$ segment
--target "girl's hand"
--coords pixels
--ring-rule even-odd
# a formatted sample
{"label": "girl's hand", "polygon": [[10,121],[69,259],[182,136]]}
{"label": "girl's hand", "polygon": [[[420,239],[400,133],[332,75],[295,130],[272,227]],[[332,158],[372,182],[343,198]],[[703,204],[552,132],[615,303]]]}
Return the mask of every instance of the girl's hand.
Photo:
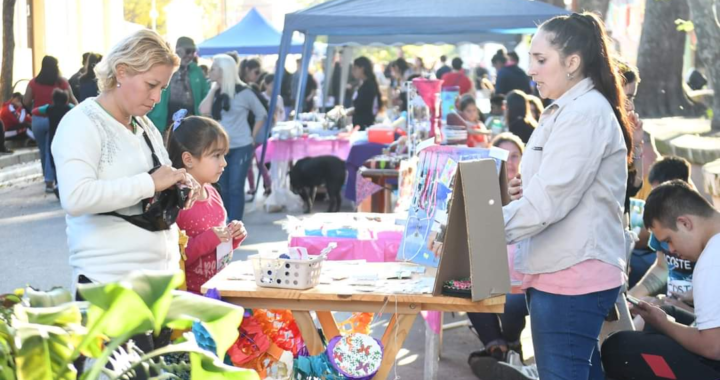
{"label": "girl's hand", "polygon": [[233,220],[228,224],[227,229],[231,237],[235,240],[244,240],[247,236],[247,231],[245,228],[243,223],[239,221]]}
{"label": "girl's hand", "polygon": [[232,239],[232,235],[227,227],[218,226],[220,227],[213,227],[212,229],[220,241],[224,243],[224,242],[228,242]]}
{"label": "girl's hand", "polygon": [[518,173],[516,177],[510,180],[508,186],[509,184],[508,192],[512,201],[522,198],[523,193],[521,175]]}

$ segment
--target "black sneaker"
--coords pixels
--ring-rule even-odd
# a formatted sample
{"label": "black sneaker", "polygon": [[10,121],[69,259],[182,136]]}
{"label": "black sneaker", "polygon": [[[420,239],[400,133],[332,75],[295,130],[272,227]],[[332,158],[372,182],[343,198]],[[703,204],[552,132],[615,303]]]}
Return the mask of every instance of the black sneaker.
{"label": "black sneaker", "polygon": [[[474,352],[469,357],[468,362],[473,372],[478,379],[485,380],[535,380],[539,378],[532,373],[524,369],[522,365],[518,366],[507,364],[509,351],[503,352],[499,349],[494,349],[489,353],[483,350]],[[514,351],[513,355],[517,355]]]}

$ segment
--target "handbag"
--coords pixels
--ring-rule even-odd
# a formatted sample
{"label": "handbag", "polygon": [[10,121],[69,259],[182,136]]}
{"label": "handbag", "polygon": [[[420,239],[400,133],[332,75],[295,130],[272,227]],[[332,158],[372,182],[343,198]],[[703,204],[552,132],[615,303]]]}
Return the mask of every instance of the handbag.
{"label": "handbag", "polygon": [[[188,200],[191,189],[188,187],[176,185],[160,192],[156,192],[153,197],[142,200],[142,207],[143,213],[136,215],[123,215],[116,212],[110,212],[99,214],[118,217],[140,228],[153,232],[168,230],[175,223],[180,210],[182,209]],[[151,174],[157,170],[161,165],[160,161],[149,138],[145,127],[137,123],[133,117],[133,121],[143,129],[143,137],[151,152],[154,167],[148,172]]]}

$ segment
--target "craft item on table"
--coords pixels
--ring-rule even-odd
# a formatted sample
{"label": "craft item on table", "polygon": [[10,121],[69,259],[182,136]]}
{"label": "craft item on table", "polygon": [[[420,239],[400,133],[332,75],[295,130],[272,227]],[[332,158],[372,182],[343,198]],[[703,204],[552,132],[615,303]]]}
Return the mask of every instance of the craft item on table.
{"label": "craft item on table", "polygon": [[344,376],[339,374],[337,370],[330,364],[327,354],[324,352],[315,356],[299,356],[294,360],[293,371],[296,378],[300,380],[313,380],[317,379],[334,380],[347,380]]}
{"label": "craft item on table", "polygon": [[[437,267],[442,251],[442,239],[438,239],[441,233],[443,226],[447,223],[448,205],[452,198],[455,173],[459,162],[487,158],[494,158],[489,149],[467,148],[444,146],[430,146],[420,152],[409,210],[402,242],[397,257],[397,261],[410,261],[423,265]],[[496,158],[498,173],[502,164],[502,160]]]}
{"label": "craft item on table", "polygon": [[224,242],[218,245],[216,249],[217,272],[219,272],[230,264],[233,254],[233,242],[229,240],[228,242]]}
{"label": "craft item on table", "polygon": [[220,295],[219,291],[215,288],[210,288],[212,289],[208,289],[204,296],[208,298],[209,298],[222,301],[222,297]]}
{"label": "craft item on table", "polygon": [[383,190],[383,187],[375,183],[371,180],[362,176],[363,170],[358,170],[356,177],[356,204],[359,204],[379,191]]}
{"label": "craft item on table", "polygon": [[371,336],[364,334],[352,334],[345,336],[339,336],[330,340],[326,351],[330,364],[342,375],[350,379],[369,379],[379,370],[383,357],[383,347],[381,342]]}
{"label": "craft item on table", "polygon": [[461,279],[446,281],[443,285],[442,290],[442,294],[450,296],[466,298],[471,298],[472,296],[471,291],[472,287],[472,283],[469,277]]}
{"label": "craft item on table", "polygon": [[337,243],[331,242],[326,248],[321,251],[320,255],[314,256],[307,255],[307,250],[303,247],[289,247],[287,253],[267,252],[250,256],[252,262],[256,285],[263,287],[286,288],[302,290],[312,288],[318,284],[319,279],[323,262],[331,251],[337,247]]}
{"label": "craft item on table", "polygon": [[274,310],[254,309],[253,316],[258,323],[262,326],[263,331],[270,339],[274,343],[283,350],[292,352],[294,356],[297,356],[299,351],[305,346],[300,332],[290,310]]}
{"label": "craft item on table", "polygon": [[347,335],[356,333],[363,334],[370,334],[370,325],[374,317],[374,313],[353,313],[349,318],[343,321],[337,323],[341,335]]}

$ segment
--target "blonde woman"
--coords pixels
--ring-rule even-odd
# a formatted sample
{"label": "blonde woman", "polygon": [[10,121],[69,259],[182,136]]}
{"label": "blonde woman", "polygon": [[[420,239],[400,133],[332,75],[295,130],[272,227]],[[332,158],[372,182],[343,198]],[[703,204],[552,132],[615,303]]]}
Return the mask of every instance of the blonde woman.
{"label": "blonde woman", "polygon": [[[153,232],[138,227],[118,217],[99,214],[115,212],[125,215],[142,215],[141,201],[181,182],[191,186],[195,183],[183,169],[177,170],[172,167],[160,134],[146,115],[160,99],[162,90],[166,87],[174,70],[178,65],[178,57],[156,33],[143,29],[126,38],[113,48],[95,68],[100,94],[97,98],[89,98],[67,114],[60,124],[52,146],[52,153],[56,163],[61,204],[66,212],[68,244],[75,283],[95,282],[102,283],[121,280],[132,271],[141,269],[160,270],[178,269],[179,258],[177,227],[173,224],[170,229]],[[156,166],[151,148],[161,164]]]}
{"label": "blonde woman", "polygon": [[[230,149],[226,157],[227,165],[218,183],[221,188],[223,201],[228,213],[228,220],[242,220],[244,211],[244,188],[254,151],[254,143],[255,139],[262,129],[267,118],[267,111],[254,93],[238,76],[238,67],[233,58],[226,54],[219,54],[214,57],[209,76],[212,86],[210,92],[200,105],[200,112],[204,115],[209,115],[220,123],[227,133],[230,139]],[[249,125],[248,118],[250,111],[254,114],[255,125]]]}

